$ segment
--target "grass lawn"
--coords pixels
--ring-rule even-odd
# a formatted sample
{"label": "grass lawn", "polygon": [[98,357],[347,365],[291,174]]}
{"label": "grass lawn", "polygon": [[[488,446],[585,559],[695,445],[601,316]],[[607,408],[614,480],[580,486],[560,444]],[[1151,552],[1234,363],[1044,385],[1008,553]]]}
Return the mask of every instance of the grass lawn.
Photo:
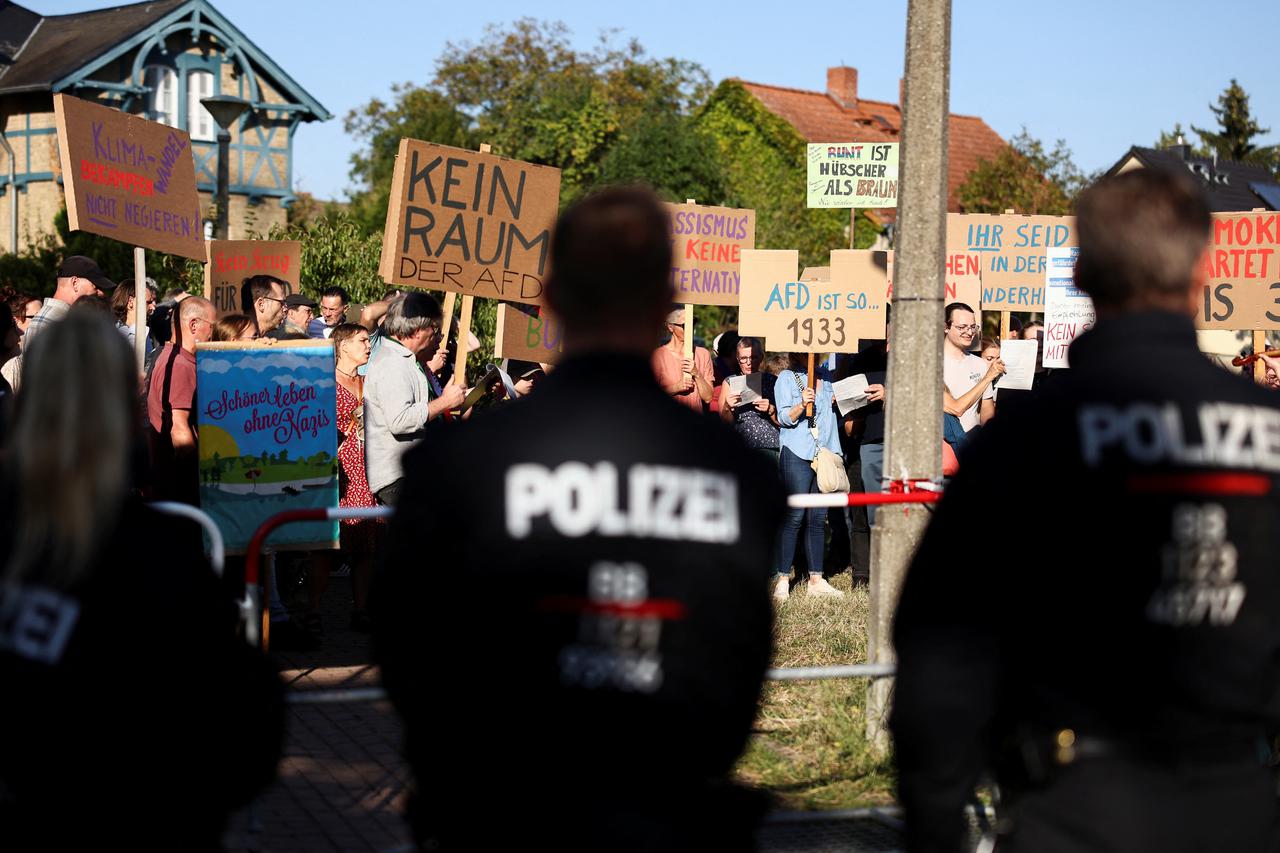
{"label": "grass lawn", "polygon": [[[774,792],[782,809],[825,810],[894,803],[895,779],[891,761],[877,761],[868,754],[864,728],[864,699],[868,682],[864,679],[767,683],[754,734],[736,772],[744,782]],[[793,588],[791,598],[776,609],[774,666],[783,667],[861,663],[867,660],[867,625],[870,603],[866,587],[850,592],[850,576],[847,571],[831,581],[833,585],[847,593],[844,599],[807,598],[803,583]]]}

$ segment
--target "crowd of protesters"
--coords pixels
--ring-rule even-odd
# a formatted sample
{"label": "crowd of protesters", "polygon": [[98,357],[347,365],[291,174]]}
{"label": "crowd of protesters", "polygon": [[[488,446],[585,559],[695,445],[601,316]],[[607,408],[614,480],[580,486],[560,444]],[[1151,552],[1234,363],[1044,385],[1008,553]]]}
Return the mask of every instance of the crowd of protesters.
{"label": "crowd of protesters", "polygon": [[[339,285],[325,288],[317,301],[268,274],[245,279],[240,293],[242,312],[217,316],[211,302],[176,290],[160,298],[156,281],[146,280],[145,440],[148,463],[138,477],[144,495],[198,505],[195,349],[200,342],[331,340],[335,345],[341,507],[394,506],[403,484],[400,460],[406,450],[425,438],[431,425],[452,419],[468,389],[452,381],[451,368],[458,341],[443,341],[440,303],[426,293],[399,293],[362,307],[358,323],[349,322],[350,295]],[[887,310],[885,340],[868,342],[858,354],[820,355],[812,386],[808,381],[807,354],[765,353],[763,341],[728,331],[715,338],[715,353],[696,345],[686,357],[684,308],[673,306],[665,325],[667,340],[654,347],[651,363],[658,383],[677,403],[728,422],[747,446],[768,456],[788,493],[819,492],[814,460],[821,448],[842,460],[852,491],[880,491],[884,484],[884,397],[892,323]],[[869,540],[875,509],[790,509],[779,532],[772,593],[778,601],[789,598],[794,570],[811,596],[842,597],[826,578],[850,570],[855,586],[869,578]],[[60,267],[54,294],[45,300],[14,292],[4,301],[6,336],[0,343],[0,393],[12,395],[21,387],[23,354],[34,338],[78,302],[108,304],[121,337],[133,347],[137,302],[132,281],[113,283],[90,258],[72,256]],[[949,474],[968,434],[994,416],[997,380],[1004,371],[998,340],[980,337],[977,312],[961,302],[946,306],[944,324],[944,453]],[[365,600],[381,522],[365,520],[343,523],[340,551],[280,560],[307,589],[308,607],[296,631],[276,585],[270,592],[280,647],[315,648],[325,634],[320,609],[330,575],[351,575],[353,628],[369,629]],[[551,366],[514,362],[506,366],[509,380],[494,396],[515,399],[529,394]],[[866,404],[842,416],[832,395],[833,382],[855,374],[867,378]],[[1013,333],[1031,340],[1043,334],[1033,321]],[[1029,392],[1006,391],[1001,394],[1010,405]],[[1037,362],[1036,388],[1047,373]]]}
{"label": "crowd of protesters", "polygon": [[[628,794],[644,798],[654,837],[689,828],[704,804],[735,813],[748,810],[706,779],[725,775],[744,744],[768,656],[767,600],[750,592],[768,583],[775,603],[789,599],[795,574],[808,596],[842,598],[828,577],[849,570],[854,584],[867,582],[873,508],[781,508],[782,494],[884,490],[885,403],[894,326],[887,308],[885,337],[851,354],[767,353],[761,340],[725,331],[708,350],[689,341],[684,309],[671,305],[665,214],[652,196],[635,190],[601,194],[570,210],[556,233],[548,301],[567,317],[565,367],[506,361],[500,378],[476,396],[450,368],[479,342],[448,338],[442,306],[426,292],[396,293],[362,308],[359,322],[349,322],[350,297],[340,285],[324,289],[318,302],[269,274],[243,280],[239,313],[223,315],[204,297],[114,282],[87,256],[63,260],[49,299],[8,292],[0,302],[0,425],[5,438],[7,479],[0,491],[0,548],[6,556],[0,591],[0,671],[22,700],[0,706],[6,732],[57,731],[82,772],[64,773],[39,738],[11,737],[0,767],[0,821],[25,850],[31,840],[74,848],[129,831],[131,790],[113,778],[123,765],[167,784],[147,789],[159,830],[215,847],[223,819],[270,781],[282,745],[282,690],[265,658],[236,636],[234,559],[219,590],[193,526],[159,521],[149,499],[198,505],[196,348],[203,343],[252,341],[269,348],[322,338],[334,346],[340,507],[397,507],[397,520],[353,519],[341,523],[340,550],[302,555],[308,609],[291,620],[279,570],[267,573],[272,635],[277,648],[314,649],[324,638],[321,602],[341,564],[351,578],[351,628],[379,634],[388,690],[410,726],[448,722],[454,710],[426,697],[413,614],[429,603],[435,651],[449,641],[447,602],[425,600],[452,563],[433,573],[406,564],[440,534],[439,555],[460,555],[433,473],[438,469],[474,512],[459,521],[489,572],[507,572],[505,621],[479,642],[510,650],[512,626],[525,625],[535,610],[583,620],[549,639],[598,637],[609,667],[577,670],[561,655],[559,680],[542,679],[546,639],[530,626],[526,692],[545,696],[540,725],[567,724],[552,753],[583,725],[608,726],[624,706],[566,698],[566,679],[594,689],[606,678],[629,684],[619,695],[641,696],[679,683],[684,695],[626,707],[644,736],[629,760],[645,770]],[[1040,342],[1031,390],[1001,390],[1001,341],[982,337],[979,313],[955,301],[944,308],[941,363],[944,472],[956,470],[975,431],[1055,383],[1042,362],[1043,327],[1032,320],[1012,335]],[[616,472],[613,462],[692,477],[686,515],[743,485],[764,498],[699,518],[702,547],[725,536],[713,555],[724,575],[702,573],[680,537],[659,536],[644,507],[611,505],[611,536],[582,537],[587,489],[569,481]],[[514,488],[547,501],[547,527],[521,558],[556,567],[550,588],[510,554],[513,541],[527,537],[532,521],[478,524],[482,512],[494,512],[498,457],[547,473]],[[723,643],[699,668],[655,654],[662,620],[725,618],[720,609],[689,606],[717,595],[755,616],[760,629],[737,636],[734,618],[673,634],[687,656]],[[688,813],[668,811],[664,775],[720,734],[721,718],[684,699],[720,676],[734,699],[719,710],[739,724],[671,790]],[[535,453],[561,462],[586,446],[606,460],[595,467],[566,461],[565,494],[551,499],[554,471],[515,457]],[[605,629],[647,595],[646,570],[667,597],[645,604],[648,624],[634,636]],[[591,550],[589,599],[564,579],[588,563],[564,568],[548,544]],[[539,438],[535,448],[496,447],[501,425],[515,423]],[[598,561],[620,534],[652,564]],[[633,300],[638,323],[605,302],[588,270],[608,269],[609,300]],[[132,745],[142,740],[183,742],[182,755],[150,750],[142,767]],[[484,408],[476,398],[506,410],[465,435],[456,425]],[[85,698],[116,691],[141,698],[81,713]],[[859,399],[837,398],[837,382],[863,377]],[[196,668],[200,679],[154,679],[156,669]],[[576,760],[606,772],[591,737]],[[141,372],[135,357],[138,311],[147,320]],[[1280,387],[1280,362],[1263,354],[1267,386]],[[505,712],[495,694],[463,716]],[[373,565],[385,542],[386,560],[380,600]],[[472,798],[465,786],[427,789],[439,797]],[[419,731],[416,757],[429,763],[435,755]],[[437,807],[434,831],[457,831]],[[60,820],[63,800],[89,810]],[[604,425],[621,414],[621,446]],[[672,715],[668,726],[642,725],[658,712]],[[115,667],[147,651],[147,666]],[[119,619],[142,607],[153,622]],[[720,420],[742,440],[724,441]],[[580,784],[574,764],[560,781]],[[592,388],[608,406],[593,410]],[[543,809],[535,792],[528,818]]]}

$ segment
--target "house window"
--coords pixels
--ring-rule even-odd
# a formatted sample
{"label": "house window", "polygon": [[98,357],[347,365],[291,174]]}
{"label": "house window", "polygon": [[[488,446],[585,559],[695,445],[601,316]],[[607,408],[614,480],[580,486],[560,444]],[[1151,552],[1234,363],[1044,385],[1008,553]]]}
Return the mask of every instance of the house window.
{"label": "house window", "polygon": [[154,120],[173,127],[178,127],[178,100],[177,75],[172,69],[162,66],[149,66],[144,69],[144,83],[149,89],[147,105],[147,113]]}
{"label": "house window", "polygon": [[194,70],[189,72],[187,77],[188,89],[188,130],[192,139],[210,141],[215,140],[216,126],[213,118],[201,102],[202,98],[214,96],[212,72],[203,70]]}

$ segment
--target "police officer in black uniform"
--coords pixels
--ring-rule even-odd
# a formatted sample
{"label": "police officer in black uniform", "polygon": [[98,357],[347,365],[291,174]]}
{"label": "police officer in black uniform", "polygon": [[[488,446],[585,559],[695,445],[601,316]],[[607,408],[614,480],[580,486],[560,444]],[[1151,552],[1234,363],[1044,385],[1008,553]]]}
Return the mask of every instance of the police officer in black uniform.
{"label": "police officer in black uniform", "polygon": [[777,475],[718,419],[697,415],[669,400],[655,380],[648,358],[673,298],[668,215],[651,193],[615,188],[590,197],[564,212],[554,236],[546,303],[564,325],[564,359],[530,397],[436,434],[405,456],[406,488],[390,528],[387,553],[370,592],[377,658],[392,701],[406,721],[406,752],[417,782],[410,811],[416,837],[428,850],[513,849],[659,851],[748,849],[762,803],[726,780],[749,735],[771,647],[771,613],[766,586],[783,503]]}
{"label": "police officer in black uniform", "polygon": [[[988,425],[939,506],[904,583],[894,634],[900,667],[891,722],[912,851],[964,850],[962,808],[983,771],[992,771],[1003,795],[1001,851],[1252,851],[1276,849],[1276,786],[1265,739],[1280,710],[1280,398],[1211,364],[1198,350],[1192,318],[1202,303],[1211,217],[1197,190],[1179,176],[1142,169],[1104,180],[1083,194],[1078,205],[1077,285],[1094,299],[1098,323],[1071,346],[1071,368],[1034,400]],[[1039,544],[1032,559],[962,558],[992,525],[1025,533]]]}

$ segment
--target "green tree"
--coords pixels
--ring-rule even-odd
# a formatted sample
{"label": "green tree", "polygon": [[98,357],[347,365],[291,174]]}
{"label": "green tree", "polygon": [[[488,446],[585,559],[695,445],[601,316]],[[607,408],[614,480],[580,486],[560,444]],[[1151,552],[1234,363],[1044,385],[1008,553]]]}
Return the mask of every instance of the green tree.
{"label": "green tree", "polygon": [[[696,118],[696,126],[715,141],[715,156],[723,165],[726,205],[756,210],[756,246],[763,249],[798,249],[802,266],[828,264],[830,249],[849,247],[849,211],[808,209],[805,184],[807,143],[790,123],[771,112],[737,81],[726,80],[718,86]],[[879,231],[868,218],[859,216],[855,244],[859,248],[869,248]]]}
{"label": "green tree", "polygon": [[709,204],[721,202],[717,164],[706,160],[707,143],[688,120],[710,89],[706,72],[693,62],[650,58],[635,40],[618,47],[606,36],[590,51],[573,49],[565,25],[524,19],[505,28],[489,27],[480,43],[449,43],[438,60],[434,79],[426,87],[407,84],[395,88],[392,104],[374,100],[347,115],[347,129],[363,143],[352,161],[357,190],[351,194],[352,215],[366,231],[383,230],[395,152],[402,136],[470,148],[486,142],[500,155],[561,169],[561,202],[564,206],[603,183],[645,181],[670,200],[694,197]]}
{"label": "green tree", "polygon": [[1153,146],[1157,149],[1166,149],[1179,144],[1186,144],[1190,145],[1192,156],[1207,157],[1210,153],[1207,147],[1202,144],[1197,145],[1189,143],[1187,139],[1187,132],[1183,130],[1181,123],[1177,121],[1171,131],[1161,131],[1157,140]]}
{"label": "green tree", "polygon": [[1234,77],[1218,99],[1217,106],[1209,105],[1218,122],[1219,131],[1215,132],[1191,126],[1200,137],[1205,147],[1217,153],[1220,158],[1275,168],[1280,151],[1278,146],[1256,146],[1252,140],[1257,136],[1269,133],[1271,129],[1261,127],[1250,113],[1248,96]]}
{"label": "green tree", "polygon": [[301,291],[316,299],[324,289],[333,285],[340,285],[346,289],[355,303],[367,303],[381,298],[387,289],[378,271],[382,246],[382,231],[367,232],[345,211],[330,217],[321,217],[304,226],[299,224],[273,227],[265,238],[275,240],[301,240],[302,244],[299,284]]}
{"label": "green tree", "polygon": [[419,139],[457,147],[473,147],[469,131],[470,119],[439,92],[404,83],[392,86],[394,103],[388,104],[378,99],[348,113],[344,122],[345,131],[360,142],[361,146],[351,158],[350,176],[359,189],[350,195],[350,215],[368,233],[381,233],[384,228],[395,158],[401,138]]}
{"label": "green tree", "polygon": [[1000,213],[1009,208],[1023,214],[1065,215],[1069,213],[1074,199],[1097,176],[1087,176],[1076,165],[1064,140],[1058,140],[1052,150],[1047,150],[1041,141],[1033,137],[1024,129],[992,160],[983,159],[958,188],[957,194],[961,210],[968,213]]}

